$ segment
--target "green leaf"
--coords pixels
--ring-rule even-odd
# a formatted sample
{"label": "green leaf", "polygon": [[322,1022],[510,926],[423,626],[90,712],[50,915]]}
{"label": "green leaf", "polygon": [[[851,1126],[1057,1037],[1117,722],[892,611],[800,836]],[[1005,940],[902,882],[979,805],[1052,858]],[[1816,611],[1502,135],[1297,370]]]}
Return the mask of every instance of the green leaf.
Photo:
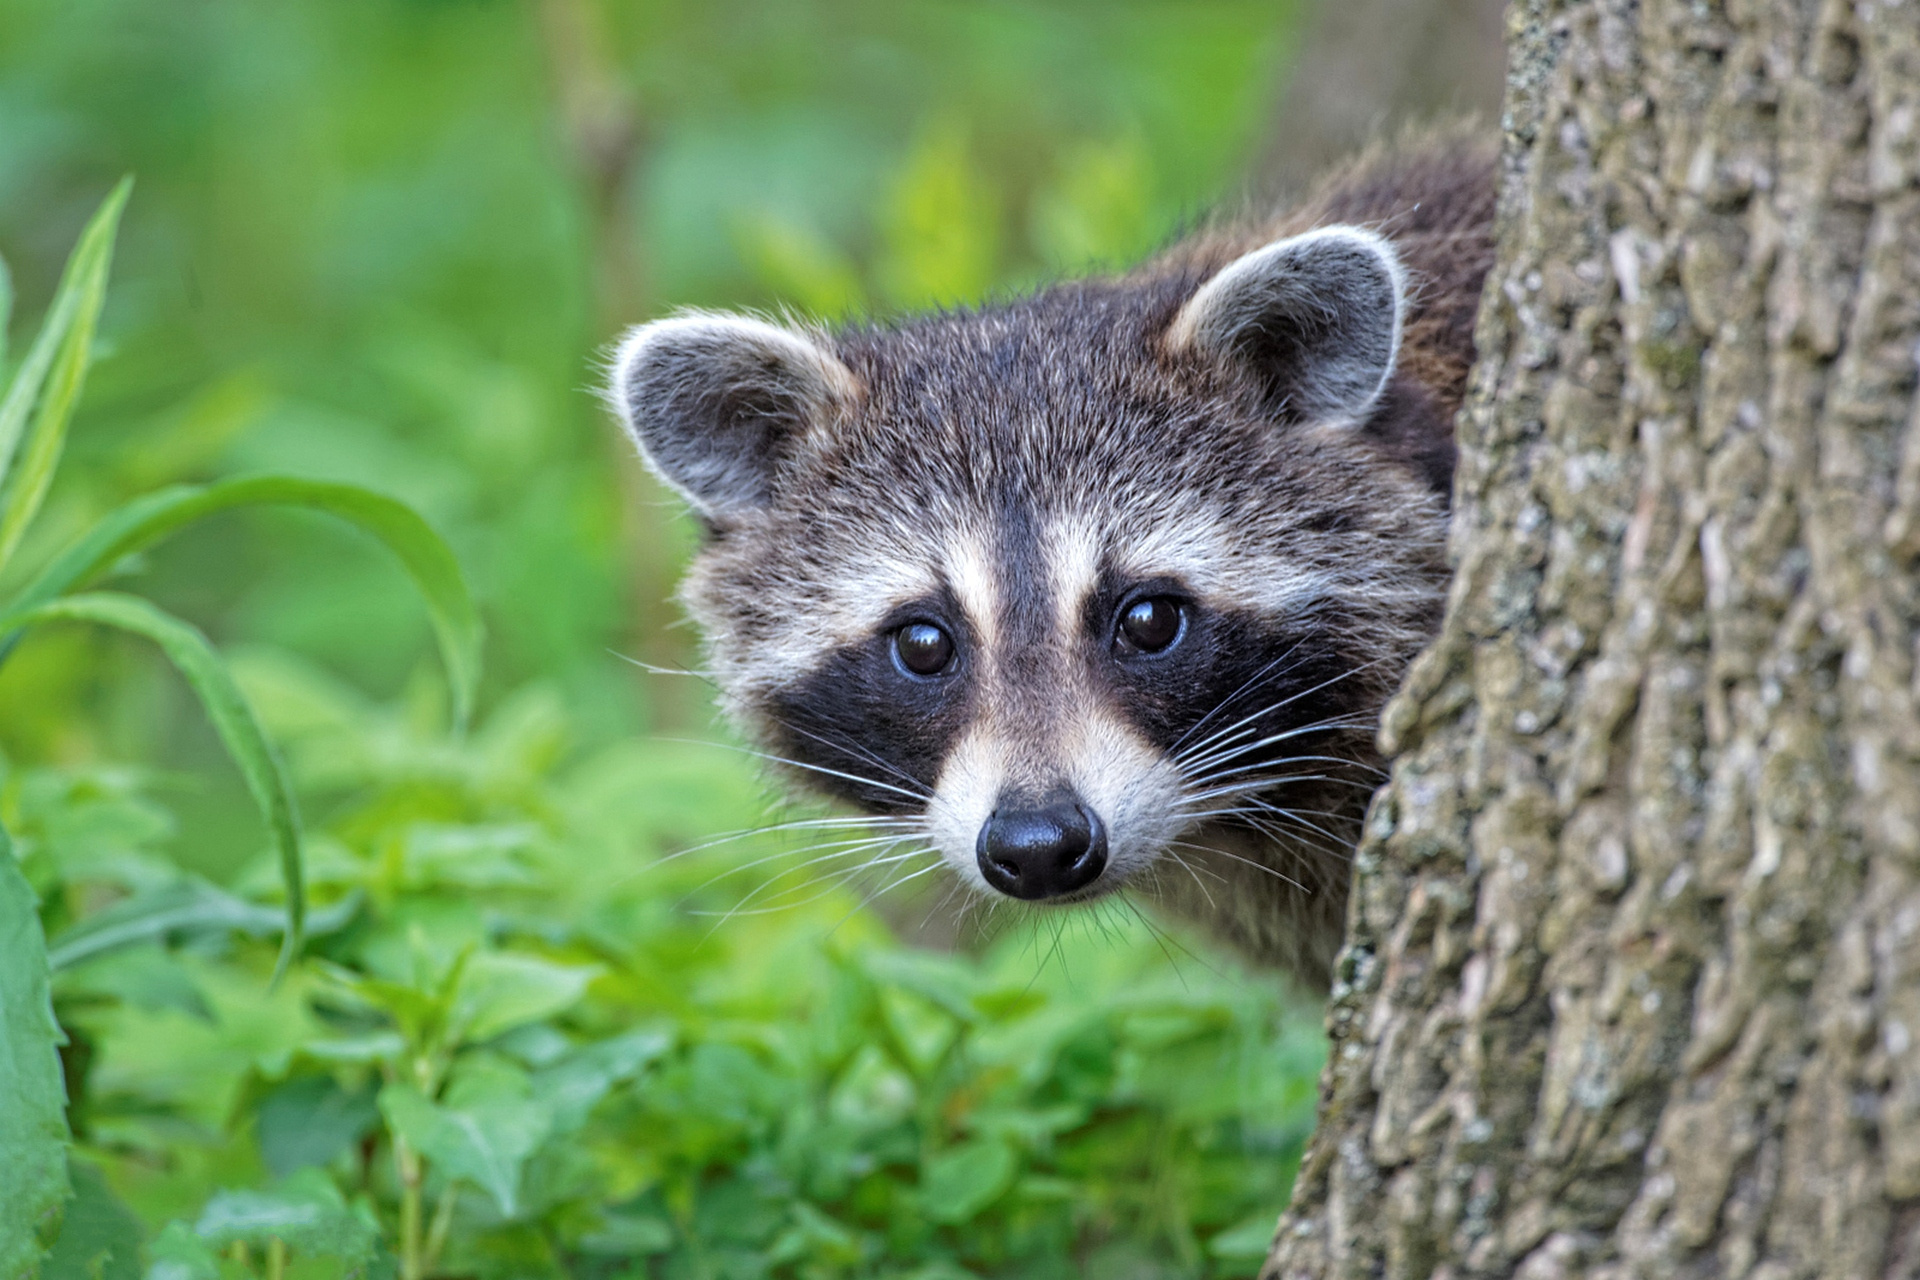
{"label": "green leaf", "polygon": [[222,1271],[219,1262],[204,1242],[184,1223],[176,1221],[168,1224],[149,1246],[151,1262],[144,1280],[221,1280]]}
{"label": "green leaf", "polygon": [[[283,929],[286,915],[281,910],[244,900],[198,877],[190,876],[120,901],[79,921],[53,938],[48,954],[52,970],[60,971],[115,950],[185,931],[232,931],[258,937]],[[310,916],[305,933],[307,937],[326,936],[344,926],[359,909],[364,896],[357,892]]]}
{"label": "green leaf", "polygon": [[583,1126],[596,1103],[615,1085],[630,1080],[673,1047],[673,1035],[665,1030],[635,1031],[587,1046],[536,1073],[532,1093],[547,1103],[552,1115],[552,1126],[554,1133],[569,1133]]}
{"label": "green leaf", "polygon": [[[206,516],[244,506],[277,505],[305,508],[339,518],[377,539],[397,558],[427,603],[452,691],[456,724],[464,728],[471,711],[480,670],[483,633],[479,615],[455,555],[429,524],[404,503],[357,486],[287,477],[266,476],[235,479],[207,486],[177,486],[146,495],[111,512],[29,583],[11,609],[34,607],[95,581],[129,556]],[[13,636],[0,642],[0,660],[12,646]]]}
{"label": "green leaf", "polygon": [[297,811],[284,770],[252,710],[214,649],[201,632],[139,598],[115,593],[96,593],[63,598],[0,614],[0,634],[44,621],[84,621],[115,627],[148,638],[158,645],[192,686],[241,773],[262,814],[278,855],[287,897],[285,940],[275,974],[276,980],[298,952],[303,938],[305,904]]}
{"label": "green leaf", "polygon": [[39,1280],[136,1280],[140,1275],[140,1251],[144,1233],[137,1217],[111,1190],[98,1170],[87,1164],[75,1161],[69,1168],[75,1195],[68,1204],[59,1235],[46,1255]]}
{"label": "green leaf", "polygon": [[550,1113],[546,1107],[531,1099],[524,1075],[516,1084],[495,1073],[474,1087],[450,1094],[446,1105],[436,1103],[408,1084],[389,1085],[380,1092],[379,1106],[391,1129],[449,1178],[467,1181],[489,1193],[504,1216],[518,1215],[521,1173],[527,1160],[549,1133]]}
{"label": "green leaf", "polygon": [[256,1109],[255,1132],[264,1163],[278,1176],[287,1176],[307,1167],[325,1165],[371,1132],[379,1122],[375,1088],[370,1083],[350,1092],[329,1075],[307,1075],[290,1080],[272,1089],[260,1101]]}
{"label": "green leaf", "polygon": [[194,1227],[199,1238],[216,1250],[223,1250],[238,1242],[260,1247],[277,1238],[298,1256],[339,1259],[349,1271],[360,1269],[372,1258],[377,1242],[377,1230],[348,1206],[329,1178],[319,1170],[308,1168],[295,1173],[273,1190],[222,1191],[210,1199]]}
{"label": "green leaf", "polygon": [[68,1194],[66,1096],[58,1048],[65,1040],[51,1009],[47,958],[35,894],[18,869],[5,828],[0,826],[0,1170],[0,1280],[30,1275],[42,1254],[42,1243]]}
{"label": "green leaf", "polygon": [[597,966],[566,965],[531,956],[496,952],[475,953],[464,969],[450,1020],[457,1036],[472,1041],[487,1040],[514,1027],[553,1016],[574,1005],[584,994],[589,984],[602,970]]}
{"label": "green leaf", "polygon": [[973,1217],[1012,1186],[1020,1165],[1013,1149],[1002,1141],[985,1140],[962,1143],[930,1158],[925,1164],[920,1192],[923,1210],[932,1221],[950,1224],[962,1223]]}
{"label": "green leaf", "polygon": [[[88,224],[70,256],[45,323],[0,402],[0,569],[11,557],[49,487],[63,447],[69,419],[80,394],[90,357],[95,327],[103,305],[118,221],[131,189],[131,178],[120,181]],[[24,439],[17,472],[11,468]]]}
{"label": "green leaf", "polygon": [[584,1253],[629,1257],[640,1257],[665,1252],[673,1246],[674,1238],[672,1226],[662,1218],[637,1214],[609,1213],[602,1220],[598,1228],[582,1236],[576,1245]]}

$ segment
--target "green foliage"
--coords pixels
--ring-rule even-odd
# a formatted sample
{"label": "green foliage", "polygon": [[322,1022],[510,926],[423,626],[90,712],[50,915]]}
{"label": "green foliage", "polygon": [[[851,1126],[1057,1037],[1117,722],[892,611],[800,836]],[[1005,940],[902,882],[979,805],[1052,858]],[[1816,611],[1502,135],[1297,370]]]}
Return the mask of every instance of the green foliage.
{"label": "green foliage", "polygon": [[104,303],[115,235],[132,183],[123,179],[89,223],[70,258],[44,325],[0,401],[0,570],[5,568],[49,489],[89,364],[94,331]]}
{"label": "green foliage", "polygon": [[52,1011],[45,945],[35,895],[19,871],[4,825],[0,825],[0,1164],[8,1173],[0,1188],[0,1275],[9,1278],[30,1275],[41,1254],[43,1236],[67,1196],[65,1093],[57,1049],[64,1041]]}
{"label": "green foliage", "polygon": [[[281,505],[307,508],[351,523],[381,542],[398,558],[429,607],[452,691],[455,724],[464,727],[469,717],[479,675],[482,626],[458,565],[449,549],[422,519],[402,503],[364,488],[288,477],[262,476],[231,480],[208,486],[176,486],[132,501],[103,519],[24,588],[9,609],[15,613],[34,608],[105,574],[127,558],[193,522],[223,511],[253,505]],[[0,617],[0,635],[10,629]]]}
{"label": "green foliage", "polygon": [[[925,854],[857,873],[864,831],[806,809],[767,831],[769,788],[745,755],[711,742],[698,682],[640,671],[694,660],[665,597],[692,542],[581,390],[614,327],[678,304],[792,306],[829,317],[961,301],[1146,249],[1235,176],[1290,12],[1265,0],[1120,5],[761,0],[694,6],[367,0],[190,6],[158,22],[138,0],[24,0],[0,10],[0,244],[0,378],[0,812],[15,858],[0,858],[0,1156],[29,1179],[0,1182],[0,1279],[27,1274],[197,1280],[339,1276],[892,1277],[1219,1276],[1254,1269],[1311,1119],[1321,1037],[1269,981],[1181,951],[1124,907],[1024,922],[947,954],[902,945],[944,893],[905,901]],[[110,298],[105,287],[125,186],[88,220],[101,190],[129,168],[142,176]],[[37,337],[6,363],[15,290],[42,313]]]}
{"label": "green foliage", "polygon": [[[230,1267],[231,1240],[212,1243],[211,1206],[321,1173],[405,1273],[742,1275],[817,1276],[1073,1274],[1099,1259],[1167,1274],[1233,1274],[1259,1252],[1310,1119],[1319,1039],[1309,1017],[1285,1020],[1273,986],[1187,959],[1175,967],[1123,917],[1070,917],[1001,938],[976,960],[899,949],[847,888],[795,908],[712,923],[760,882],[816,894],[798,870],[815,852],[776,832],[702,849],[759,791],[750,763],[727,751],[636,740],[570,759],[554,751],[560,708],[537,691],[500,706],[465,740],[413,713],[372,704],[282,655],[240,654],[233,665],[302,788],[329,815],[310,840],[315,919],[339,912],[284,982],[270,990],[272,937],[217,909],[187,910],[66,964],[55,979],[67,1023],[94,1055],[75,1114],[124,1201],[157,1229],[149,1256],[199,1275],[195,1241]],[[29,868],[52,903],[165,880],[150,858],[84,850],[141,831],[152,784],[54,788],[37,772],[12,780]],[[228,895],[253,901],[277,884],[264,854]],[[278,1236],[296,1266],[323,1254],[340,1270],[364,1265]],[[86,933],[86,917],[53,937],[56,955]],[[256,1268],[271,1240],[248,1238]]]}

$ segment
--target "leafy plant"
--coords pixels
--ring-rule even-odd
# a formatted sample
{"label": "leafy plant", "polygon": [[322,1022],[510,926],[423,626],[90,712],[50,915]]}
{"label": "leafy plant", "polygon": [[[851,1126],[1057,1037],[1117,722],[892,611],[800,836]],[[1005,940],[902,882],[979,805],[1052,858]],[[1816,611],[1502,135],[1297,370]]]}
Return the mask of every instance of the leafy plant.
{"label": "leafy plant", "polygon": [[[92,623],[143,637],[158,646],[197,694],[260,810],[277,856],[284,906],[283,940],[273,977],[278,980],[300,951],[306,918],[301,832],[293,791],[251,704],[205,635],[136,595],[84,590],[130,556],[198,518],[234,507],[267,503],[301,506],[347,520],[386,544],[412,576],[432,611],[453,689],[457,723],[465,723],[478,674],[481,625],[453,555],[430,528],[406,506],[367,489],[265,476],[204,487],[181,486],[147,496],[109,515],[0,605],[0,662],[31,627],[58,622]],[[51,486],[91,359],[91,346],[105,298],[116,231],[132,185],[121,181],[85,228],[69,260],[41,330],[0,396],[0,573],[6,570]],[[45,1066],[61,1034],[47,1007],[45,980],[49,959],[29,892],[0,821],[0,930],[11,979],[23,985],[5,1005],[12,1019],[7,1043],[18,1059],[0,1080],[0,1108],[21,1131],[0,1137],[0,1157],[25,1168],[20,1205],[0,1219],[0,1275],[20,1274],[36,1261],[47,1215],[65,1195],[65,1174],[47,1152],[65,1126]],[[65,961],[121,945],[181,923],[179,893],[172,888],[122,905],[112,921],[90,921],[86,948],[69,944],[54,954]],[[0,288],[0,361],[12,301],[10,285]],[[228,905],[203,895],[185,917],[208,919],[207,908]]]}

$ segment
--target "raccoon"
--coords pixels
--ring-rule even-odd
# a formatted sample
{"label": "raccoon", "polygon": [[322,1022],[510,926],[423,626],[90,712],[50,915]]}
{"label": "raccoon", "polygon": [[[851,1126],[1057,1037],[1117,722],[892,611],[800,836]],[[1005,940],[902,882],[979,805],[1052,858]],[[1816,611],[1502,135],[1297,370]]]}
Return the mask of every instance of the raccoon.
{"label": "raccoon", "polygon": [[1134,890],[1204,925],[1257,960],[1324,987],[1343,929],[1351,849],[1381,770],[1375,740],[1379,710],[1437,624],[1444,592],[1453,422],[1473,356],[1472,325],[1492,252],[1493,150],[1460,138],[1374,152],[1329,176],[1291,213],[1216,224],[1121,276],[1071,281],[992,305],[835,329],[693,310],[632,329],[618,348],[607,397],[652,469],[690,504],[706,534],[680,595],[701,628],[724,711],[794,778],[933,848],[965,885],[985,896],[1053,906]]}

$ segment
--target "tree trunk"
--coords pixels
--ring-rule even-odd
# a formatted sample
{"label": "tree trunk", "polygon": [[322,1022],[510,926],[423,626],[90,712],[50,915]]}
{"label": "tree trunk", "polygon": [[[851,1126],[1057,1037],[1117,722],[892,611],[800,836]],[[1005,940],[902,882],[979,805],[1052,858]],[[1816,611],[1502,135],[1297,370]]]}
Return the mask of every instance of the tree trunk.
{"label": "tree trunk", "polygon": [[1397,764],[1369,819],[1329,1022],[1334,1041],[1321,1119],[1266,1271],[1267,1276],[1920,1276],[1920,406],[1920,0],[1531,0],[1511,12],[1501,251],[1482,312],[1475,396],[1463,416],[1454,591],[1443,632],[1389,712],[1383,732]]}

